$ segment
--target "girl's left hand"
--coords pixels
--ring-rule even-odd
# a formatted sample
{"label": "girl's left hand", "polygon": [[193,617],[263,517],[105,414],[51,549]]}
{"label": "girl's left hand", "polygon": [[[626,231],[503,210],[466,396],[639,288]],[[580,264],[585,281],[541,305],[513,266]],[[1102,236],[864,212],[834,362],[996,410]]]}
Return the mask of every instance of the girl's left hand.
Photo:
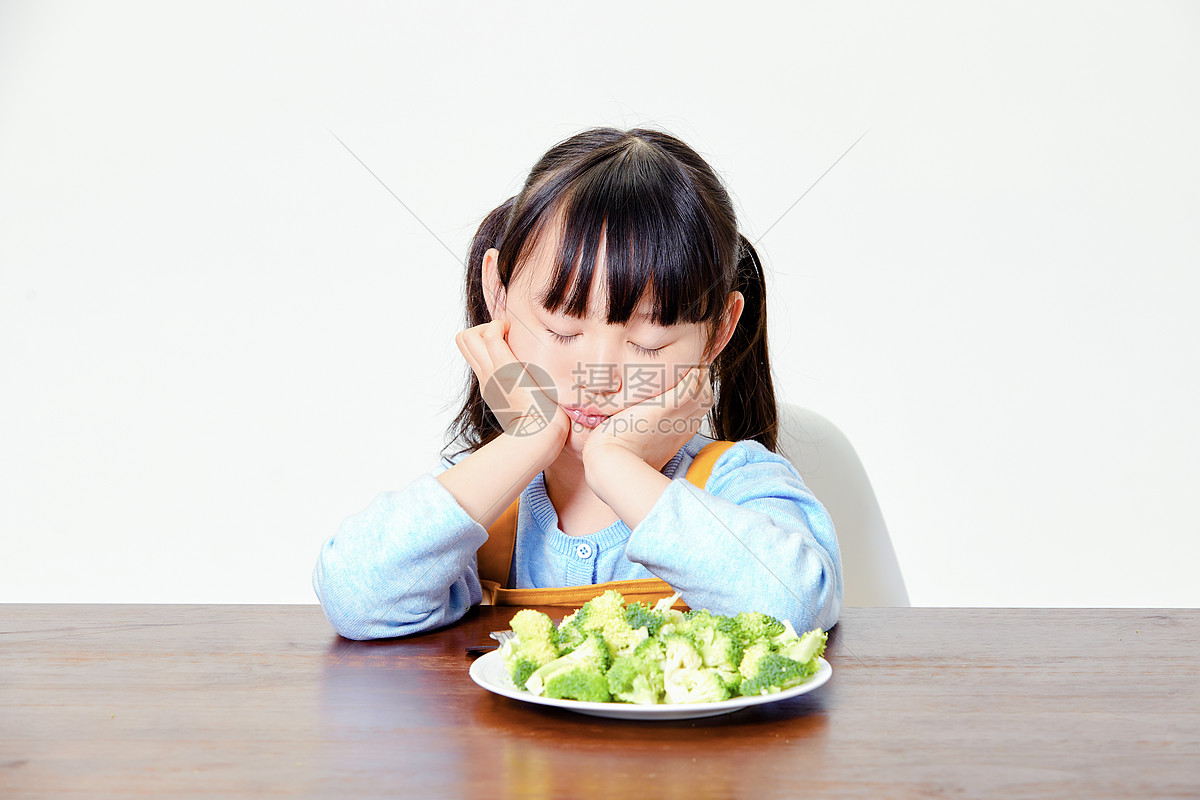
{"label": "girl's left hand", "polygon": [[607,447],[619,447],[630,451],[659,472],[685,443],[697,433],[714,400],[707,367],[691,368],[676,385],[660,394],[641,401],[613,415],[591,431],[581,452],[586,472],[590,456]]}

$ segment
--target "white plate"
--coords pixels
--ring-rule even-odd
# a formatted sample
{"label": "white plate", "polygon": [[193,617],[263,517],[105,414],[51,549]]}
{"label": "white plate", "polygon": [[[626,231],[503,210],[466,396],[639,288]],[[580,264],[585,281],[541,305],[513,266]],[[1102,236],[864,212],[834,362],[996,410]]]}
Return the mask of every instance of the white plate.
{"label": "white plate", "polygon": [[508,674],[500,650],[494,650],[485,654],[472,663],[469,673],[473,681],[488,691],[520,701],[560,708],[587,715],[625,719],[675,720],[705,717],[729,713],[751,706],[780,701],[812,691],[825,683],[832,676],[832,668],[824,658],[818,658],[819,670],[804,683],[778,693],[748,697],[740,696],[724,701],[708,703],[641,705],[617,702],[601,703],[547,698],[516,688]]}

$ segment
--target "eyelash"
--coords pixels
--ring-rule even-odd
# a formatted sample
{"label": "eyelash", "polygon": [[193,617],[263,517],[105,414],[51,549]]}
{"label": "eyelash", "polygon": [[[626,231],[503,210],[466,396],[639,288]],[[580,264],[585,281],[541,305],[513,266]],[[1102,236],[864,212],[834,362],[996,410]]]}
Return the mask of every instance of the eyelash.
{"label": "eyelash", "polygon": [[665,348],[648,349],[634,343],[632,344],[639,353],[640,354],[652,358],[656,358],[660,357],[661,351]]}
{"label": "eyelash", "polygon": [[[650,349],[631,342],[638,353],[644,356],[655,358],[660,357],[662,351],[665,347]],[[574,340],[579,334],[569,335],[563,335],[547,328],[547,332],[551,334],[555,341],[561,344],[567,344]]]}

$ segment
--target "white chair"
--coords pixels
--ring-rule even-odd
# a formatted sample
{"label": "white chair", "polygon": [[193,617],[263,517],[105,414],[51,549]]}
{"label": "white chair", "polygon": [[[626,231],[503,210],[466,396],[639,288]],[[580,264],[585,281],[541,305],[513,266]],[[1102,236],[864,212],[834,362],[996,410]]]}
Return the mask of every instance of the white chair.
{"label": "white chair", "polygon": [[843,606],[911,606],[895,553],[879,506],[867,474],[852,445],[843,433],[827,419],[809,410],[788,404],[780,403],[778,450],[793,463],[810,489],[826,508],[834,523],[842,556],[844,588]]}

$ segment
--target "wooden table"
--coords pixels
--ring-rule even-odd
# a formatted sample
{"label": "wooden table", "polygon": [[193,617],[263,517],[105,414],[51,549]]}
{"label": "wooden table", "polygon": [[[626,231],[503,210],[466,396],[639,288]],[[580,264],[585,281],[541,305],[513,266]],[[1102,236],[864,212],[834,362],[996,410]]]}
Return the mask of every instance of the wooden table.
{"label": "wooden table", "polygon": [[451,628],[407,639],[359,643],[337,638],[317,606],[0,605],[0,796],[38,796],[382,796],[506,798],[901,797],[1200,797],[1200,610],[846,609],[827,650],[834,672],[831,682],[807,695],[710,719],[651,723],[601,719],[525,704],[488,693],[469,680],[466,646],[487,642],[487,631],[504,628],[513,609],[482,607]]}

